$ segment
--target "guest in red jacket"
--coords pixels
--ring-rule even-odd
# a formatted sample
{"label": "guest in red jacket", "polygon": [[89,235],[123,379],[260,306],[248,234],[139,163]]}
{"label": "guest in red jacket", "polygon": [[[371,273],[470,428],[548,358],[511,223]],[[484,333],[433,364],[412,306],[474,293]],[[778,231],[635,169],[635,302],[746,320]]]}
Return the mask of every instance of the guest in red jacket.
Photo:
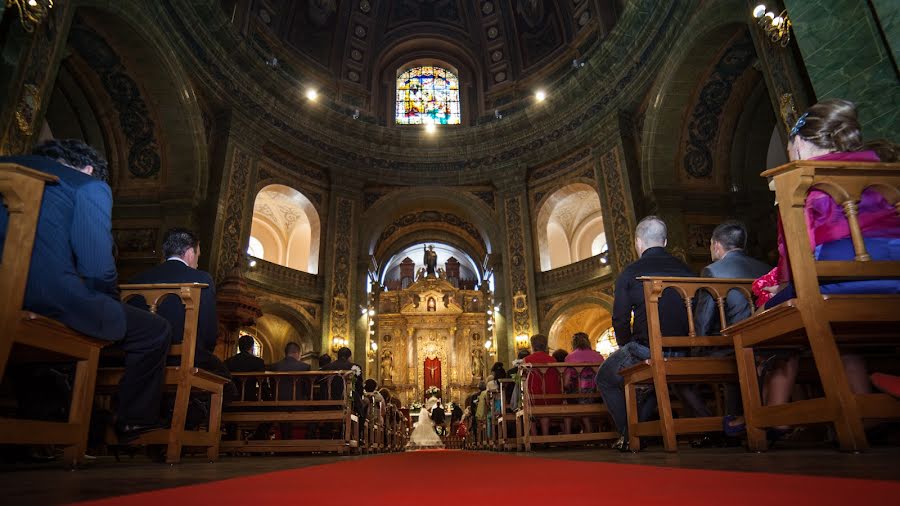
{"label": "guest in red jacket", "polygon": [[[560,371],[553,369],[547,369],[546,372],[531,370],[527,375],[528,392],[532,395],[539,394],[558,394],[562,392],[560,376]],[[555,363],[556,361],[548,352],[548,337],[541,334],[535,334],[530,339],[532,352],[522,361],[527,364],[538,364]],[[542,435],[549,435],[550,417],[542,417],[540,420]],[[562,401],[547,399],[538,399],[531,402],[535,405],[557,404]],[[535,433],[536,427],[532,424],[532,433]]]}

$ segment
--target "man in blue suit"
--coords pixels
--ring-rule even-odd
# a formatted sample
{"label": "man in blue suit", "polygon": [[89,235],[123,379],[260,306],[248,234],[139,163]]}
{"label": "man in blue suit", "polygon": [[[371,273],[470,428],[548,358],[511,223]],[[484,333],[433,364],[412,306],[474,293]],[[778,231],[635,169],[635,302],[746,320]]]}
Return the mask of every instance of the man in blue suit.
{"label": "man in blue suit", "polygon": [[[34,149],[34,155],[0,158],[2,162],[18,164],[59,177],[59,184],[48,184],[44,191],[24,300],[24,308],[56,320],[86,335],[115,342],[125,353],[125,371],[120,385],[116,428],[123,440],[134,438],[140,433],[159,426],[159,413],[164,373],[163,367],[170,340],[170,326],[166,320],[151,313],[120,303],[111,230],[112,198],[106,163],[95,150],[80,140],[50,140]],[[0,205],[0,243],[5,242],[8,219],[6,208]]]}

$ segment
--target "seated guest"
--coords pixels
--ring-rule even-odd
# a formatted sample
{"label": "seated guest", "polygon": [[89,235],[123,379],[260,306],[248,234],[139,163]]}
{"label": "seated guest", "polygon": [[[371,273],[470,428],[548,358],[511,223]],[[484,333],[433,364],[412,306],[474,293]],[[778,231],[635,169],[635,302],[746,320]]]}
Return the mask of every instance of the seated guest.
{"label": "seated guest", "polygon": [[[163,244],[163,253],[165,261],[134,277],[130,282],[137,284],[170,283],[206,283],[208,287],[201,289],[197,325],[197,342],[194,365],[223,377],[230,378],[229,371],[220,359],[214,354],[217,338],[216,294],[214,281],[209,273],[198,269],[200,246],[197,236],[192,232],[183,228],[172,228],[166,232]],[[185,320],[185,309],[179,298],[167,295],[158,305],[157,314],[169,321],[172,327],[172,342],[177,344],[183,340]],[[147,308],[146,301],[139,297],[129,301],[132,305]],[[233,397],[237,392],[229,386],[224,393],[226,398]]]}
{"label": "seated guest", "polygon": [[[701,273],[701,277],[718,278],[755,278],[765,275],[771,267],[745,254],[747,236],[746,227],[739,221],[730,220],[722,223],[715,228],[710,239],[710,252],[713,263],[705,267]],[[708,292],[699,292],[694,316],[696,333],[700,336],[718,335],[721,327],[717,304]],[[726,322],[730,326],[751,316],[752,310],[751,303],[739,290],[730,290],[724,301]],[[733,434],[729,427],[734,416],[742,414],[742,407],[739,386],[733,383],[726,384],[725,397],[726,411],[725,430],[726,434]],[[725,349],[701,352],[715,356],[733,356],[734,350],[731,346]],[[698,416],[708,416],[712,413],[706,412],[698,413]]]}
{"label": "seated guest", "polygon": [[324,367],[332,362],[332,359],[330,355],[326,354],[322,354],[317,358],[319,368],[320,370],[324,368]]}
{"label": "seated guest", "polygon": [[[788,154],[791,161],[812,160],[878,162],[883,161],[875,150],[865,149],[855,103],[839,99],[829,99],[811,106],[797,121],[789,135]],[[851,260],[856,256],[850,237],[849,225],[841,207],[824,191],[813,189],[808,192],[804,207],[810,244],[815,260]],[[894,260],[900,257],[900,220],[894,207],[876,189],[868,188],[862,193],[858,208],[858,220],[866,248],[872,260]],[[780,258],[774,271],[754,284],[757,292],[765,302],[765,307],[769,308],[796,297],[783,228],[779,218],[778,239]],[[798,371],[798,359],[796,355],[774,357],[764,380],[764,404],[779,405],[789,402]],[[859,293],[888,294],[900,293],[900,279],[884,279],[820,284],[821,294]],[[871,388],[864,360],[858,355],[844,354],[842,358],[845,373],[852,392],[858,394],[871,392]],[[896,150],[880,142],[881,153],[896,158]],[[790,429],[782,426],[774,428],[771,438],[776,438]],[[733,425],[740,427],[742,420],[738,418]]]}
{"label": "seated guest", "polygon": [[[230,372],[260,372],[265,371],[265,364],[262,358],[253,355],[252,350],[255,343],[252,336],[245,334],[240,336],[238,343],[239,353],[229,358],[224,362]],[[243,386],[243,400],[250,401],[258,400],[257,389],[257,381],[250,377]]]}
{"label": "seated guest", "polygon": [[[268,369],[275,372],[291,372],[295,371],[302,372],[310,371],[312,366],[301,361],[302,350],[299,344],[295,342],[288,342],[284,350],[285,356],[281,361],[271,364]],[[304,381],[300,380],[296,381],[291,378],[279,378],[278,383],[278,400],[308,399],[308,386]]]}
{"label": "seated guest", "polygon": [[[592,349],[588,335],[582,332],[573,334],[572,341],[573,352],[568,354],[565,358],[565,362],[582,364],[589,363],[601,363],[605,360],[600,353]],[[565,376],[566,390],[576,393],[596,393],[595,372],[589,368],[583,368],[579,373],[573,368],[568,368]],[[590,418],[585,416],[582,420],[582,429],[584,433],[592,433]],[[575,400],[580,404],[586,404],[599,402],[595,399],[587,398],[580,398]],[[572,418],[565,418],[566,433],[571,433]]]}
{"label": "seated guest", "polygon": [[562,362],[566,361],[566,356],[567,358],[568,353],[566,350],[562,349],[556,349],[551,355],[557,363],[558,362]]}
{"label": "seated guest", "polygon": [[[621,451],[628,451],[628,428],[623,378],[620,371],[650,358],[647,317],[642,282],[638,280],[638,276],[674,276],[691,277],[695,276],[687,265],[667,252],[667,229],[665,223],[657,216],[647,216],[637,225],[635,233],[635,248],[640,258],[626,267],[616,280],[612,321],[619,349],[610,355],[599,368],[596,379],[596,383],[618,431],[623,437],[613,446]],[[660,299],[659,308],[660,327],[662,335],[688,335],[688,319],[682,299],[674,290],[666,290]],[[689,390],[672,387],[684,401],[696,408],[703,404]],[[655,396],[651,396],[640,408],[640,420],[647,419],[655,408]]]}
{"label": "seated guest", "polygon": [[363,412],[363,416],[371,424],[376,423],[383,426],[384,420],[385,399],[377,389],[377,382],[373,379],[369,378],[364,382],[362,400]]}
{"label": "seated guest", "polygon": [[[171,335],[171,325],[162,317],[120,302],[111,231],[112,192],[106,182],[108,175],[107,164],[94,149],[78,140],[49,140],[36,147],[32,156],[2,157],[0,162],[17,164],[55,176],[59,179],[58,183],[45,185],[24,298],[24,309],[52,318],[87,336],[115,342],[125,353],[125,371],[120,384],[116,430],[123,441],[134,439],[141,433],[158,427],[165,362]],[[5,206],[0,206],[0,244],[15,249],[18,244],[4,244],[8,225],[8,213]]]}
{"label": "seated guest", "polygon": [[[550,394],[561,394],[562,390],[559,372],[552,369],[546,369],[539,372],[533,371],[528,374],[528,391],[531,395]],[[548,352],[548,338],[542,334],[534,334],[530,339],[532,352],[522,361],[526,364],[544,364],[558,362]],[[540,423],[543,435],[549,435],[550,417],[540,417]],[[533,401],[534,405],[560,404],[561,400],[547,399],[538,399]],[[535,434],[536,426],[532,425],[532,434]]]}
{"label": "seated guest", "polygon": [[519,370],[519,366],[530,353],[529,349],[520,349],[517,353],[517,359],[513,361],[513,367],[507,371],[507,376],[513,380],[513,386],[508,400],[511,413],[518,410],[521,396],[520,380],[521,376]]}
{"label": "seated guest", "polygon": [[513,361],[512,366],[507,372],[507,377],[515,377],[518,373],[518,367],[523,361],[531,352],[527,349],[520,349],[517,353],[517,358]]}
{"label": "seated guest", "polygon": [[[352,394],[353,406],[355,411],[359,414],[361,406],[361,393],[363,389],[363,382],[361,376],[361,367],[350,361],[352,354],[351,350],[347,347],[341,347],[337,353],[337,360],[333,361],[321,368],[322,371],[333,371],[350,370],[354,371],[354,384]],[[336,380],[333,377],[326,389],[330,394],[330,399],[341,399],[344,394],[344,382]]]}

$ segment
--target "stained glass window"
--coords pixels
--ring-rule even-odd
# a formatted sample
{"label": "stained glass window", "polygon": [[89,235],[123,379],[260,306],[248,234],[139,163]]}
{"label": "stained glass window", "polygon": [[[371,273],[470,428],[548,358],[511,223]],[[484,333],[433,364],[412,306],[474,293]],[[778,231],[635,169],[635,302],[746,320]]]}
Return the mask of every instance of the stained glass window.
{"label": "stained glass window", "polygon": [[400,74],[397,80],[396,111],[396,124],[461,124],[459,89],[459,81],[455,74],[443,68],[432,66],[423,66],[410,69]]}

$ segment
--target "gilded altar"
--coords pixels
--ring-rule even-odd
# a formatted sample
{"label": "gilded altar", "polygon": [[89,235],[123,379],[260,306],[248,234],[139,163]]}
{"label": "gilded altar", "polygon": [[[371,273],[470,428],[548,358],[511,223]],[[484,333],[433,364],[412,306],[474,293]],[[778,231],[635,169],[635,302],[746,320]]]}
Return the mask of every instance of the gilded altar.
{"label": "gilded altar", "polygon": [[486,312],[491,295],[488,290],[463,290],[456,288],[449,282],[438,277],[422,276],[406,289],[378,292],[374,327],[378,353],[375,364],[375,376],[381,385],[390,389],[407,405],[417,400],[422,401],[427,387],[433,385],[440,389],[444,400],[460,402],[477,388],[478,383],[485,378],[490,367],[489,357],[485,348],[489,316]]}

